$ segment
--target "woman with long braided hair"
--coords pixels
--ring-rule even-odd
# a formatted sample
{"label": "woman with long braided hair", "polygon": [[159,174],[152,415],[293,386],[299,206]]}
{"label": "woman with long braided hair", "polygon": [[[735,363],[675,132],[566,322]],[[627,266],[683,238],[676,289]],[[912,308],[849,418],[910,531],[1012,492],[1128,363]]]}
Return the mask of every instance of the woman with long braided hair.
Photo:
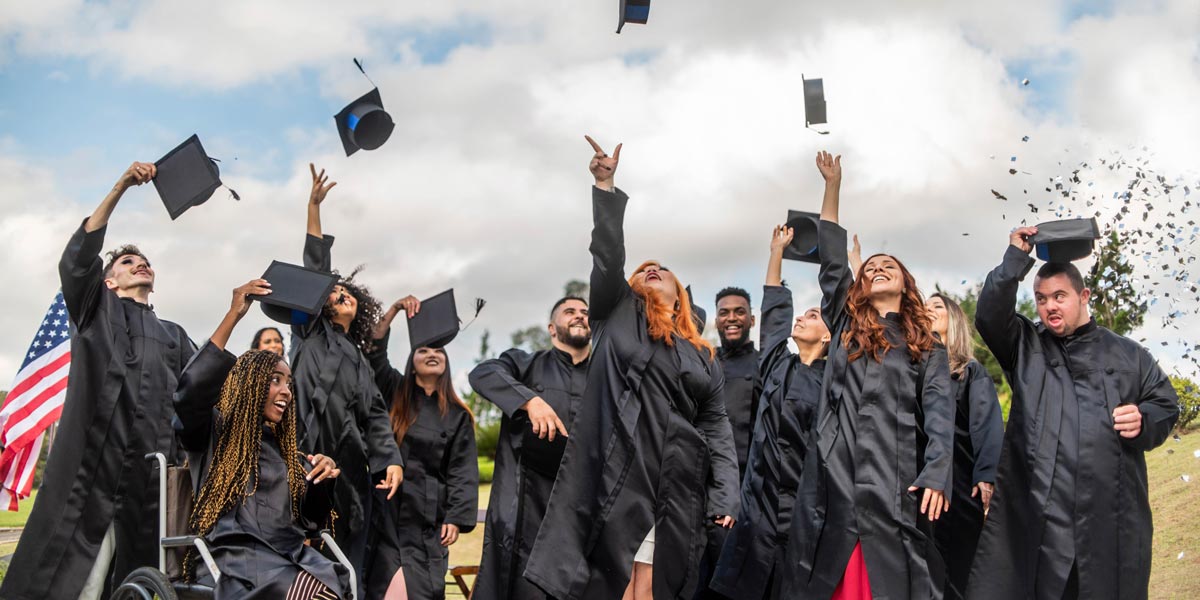
{"label": "woman with long braided hair", "polygon": [[787,567],[783,598],[855,600],[883,597],[902,599],[940,599],[942,594],[941,559],[933,542],[933,523],[949,506],[954,425],[954,408],[946,349],[934,337],[928,313],[913,276],[896,257],[880,253],[867,258],[853,275],[850,268],[845,230],[838,224],[841,160],[821,151],[815,161],[826,183],[819,230],[821,313],[832,335],[815,424],[816,448],[807,453],[788,538]]}
{"label": "woman with long braided hair", "polygon": [[216,583],[204,563],[189,553],[184,570],[197,582],[215,586],[216,599],[273,598],[320,600],[345,597],[349,588],[347,571],[305,544],[306,533],[332,524],[331,489],[340,472],[333,460],[318,454],[304,456],[298,452],[295,409],[290,370],[282,356],[270,351],[252,350],[236,358],[224,349],[236,323],[243,317],[250,303],[248,295],[270,294],[269,283],[259,278],[234,290],[231,308],[211,338],[184,371],[175,398],[175,409],[182,426],[179,437],[201,482],[189,521],[190,531],[204,538],[222,575]]}

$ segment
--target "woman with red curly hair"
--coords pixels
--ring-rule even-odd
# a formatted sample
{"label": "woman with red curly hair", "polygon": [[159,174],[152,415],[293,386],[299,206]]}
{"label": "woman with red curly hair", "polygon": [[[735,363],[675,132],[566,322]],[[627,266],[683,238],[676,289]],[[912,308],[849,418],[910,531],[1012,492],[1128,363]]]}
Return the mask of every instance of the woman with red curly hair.
{"label": "woman with red curly hair", "polygon": [[623,218],[628,196],[612,184],[621,146],[610,157],[589,137],[595,153],[589,166],[594,178],[590,322],[594,337],[586,390],[579,414],[575,418],[544,518],[523,576],[558,600],[596,599],[691,598],[698,582],[696,569],[709,526],[731,527],[738,508],[738,472],[731,428],[720,395],[725,382],[711,344],[700,337],[688,293],[676,276],[657,261],[646,261],[626,280]]}
{"label": "woman with red curly hair", "polygon": [[951,478],[954,413],[949,367],[945,349],[935,341],[928,312],[912,275],[897,258],[880,253],[867,258],[853,278],[848,264],[846,231],[837,224],[841,170],[840,159],[821,151],[815,161],[826,183],[819,230],[821,313],[833,335],[817,418],[817,450],[807,455],[788,542],[788,561],[793,567],[785,598],[866,599],[873,597],[935,599],[942,598],[942,563],[934,543],[932,524],[948,507],[947,491]]}

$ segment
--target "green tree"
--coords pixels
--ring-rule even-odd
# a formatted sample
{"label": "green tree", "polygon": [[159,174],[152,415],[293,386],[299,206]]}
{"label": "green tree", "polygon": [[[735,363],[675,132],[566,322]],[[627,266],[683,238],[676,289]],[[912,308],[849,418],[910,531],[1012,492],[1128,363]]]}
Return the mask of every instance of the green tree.
{"label": "green tree", "polygon": [[1111,330],[1120,335],[1127,335],[1143,323],[1148,304],[1133,286],[1134,268],[1122,252],[1125,240],[1113,230],[1102,243],[1098,252],[1096,262],[1085,278],[1085,284],[1091,291],[1090,309],[1097,324]]}
{"label": "green tree", "polygon": [[1178,376],[1170,376],[1170,380],[1179,398],[1180,414],[1176,424],[1176,429],[1182,431],[1188,428],[1200,414],[1200,388],[1189,379]]}

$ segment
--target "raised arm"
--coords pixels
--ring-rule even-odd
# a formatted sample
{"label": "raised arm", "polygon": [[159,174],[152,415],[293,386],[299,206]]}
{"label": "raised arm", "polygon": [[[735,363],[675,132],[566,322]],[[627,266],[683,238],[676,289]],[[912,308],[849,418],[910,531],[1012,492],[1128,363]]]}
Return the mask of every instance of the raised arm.
{"label": "raised arm", "polygon": [[89,233],[97,231],[106,226],[112,213],[120,199],[128,188],[144,184],[152,180],[156,175],[156,166],[152,163],[134,162],[123,174],[93,213],[84,223],[84,230]]}
{"label": "raised arm", "polygon": [[1022,227],[1013,231],[1001,264],[990,272],[979,294],[975,323],[980,335],[1003,369],[1008,372],[1015,366],[1020,340],[1026,335],[1036,335],[1033,324],[1017,313],[1017,293],[1019,284],[1036,262],[1029,254],[1032,250],[1032,245],[1027,238],[1036,233],[1037,227]]}
{"label": "raised arm", "polygon": [[321,223],[321,206],[329,190],[336,185],[336,182],[328,182],[328,177],[323,169],[318,173],[313,164],[309,163],[312,174],[312,184],[309,201],[307,205],[308,216],[307,221],[306,238],[303,258],[305,267],[328,273],[332,271],[330,250],[335,237],[324,235]]}
{"label": "raised arm", "polygon": [[822,292],[821,314],[831,332],[837,332],[839,323],[845,314],[845,306],[850,286],[853,280],[846,245],[846,231],[838,223],[841,174],[840,156],[835,157],[823,151],[817,154],[816,164],[825,182],[825,189],[818,232],[820,261],[819,282]]}
{"label": "raised arm", "polygon": [[788,345],[794,317],[793,303],[791,291],[786,287],[764,284],[761,309],[759,370],[760,377],[767,378],[780,362],[785,360],[792,355]]}
{"label": "raised arm", "polygon": [[390,407],[394,395],[403,381],[404,374],[393,366],[390,360],[388,352],[388,346],[390,335],[390,328],[383,331],[381,335],[377,336],[371,352],[364,353],[374,373],[376,385],[382,395],[385,407]]}
{"label": "raised arm", "polygon": [[589,316],[594,321],[605,320],[618,303],[631,292],[624,274],[625,258],[625,249],[623,233],[623,220],[628,197],[624,192],[614,187],[614,177],[619,158],[621,144],[617,146],[612,157],[608,156],[592,138],[585,136],[595,151],[589,167],[595,181],[592,193],[593,217],[594,225],[591,244],[589,249],[593,257],[593,266],[590,281]]}
{"label": "raised arm", "polygon": [[527,402],[539,395],[523,383],[533,363],[534,355],[520,349],[514,348],[505,352],[498,357],[481,362],[469,373],[469,382],[472,388],[487,400],[497,406],[507,417],[512,417],[515,412],[522,409]]}

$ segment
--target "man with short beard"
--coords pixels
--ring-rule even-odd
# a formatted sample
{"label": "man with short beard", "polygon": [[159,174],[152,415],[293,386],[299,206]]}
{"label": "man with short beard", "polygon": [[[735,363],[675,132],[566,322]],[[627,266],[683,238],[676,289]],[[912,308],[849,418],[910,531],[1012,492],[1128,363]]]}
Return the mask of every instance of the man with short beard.
{"label": "man with short beard", "polygon": [[149,261],[135,245],[125,245],[108,253],[107,264],[100,257],[110,216],[126,190],[153,180],[156,174],[155,164],[136,162],[129,167],[89,218],[74,232],[59,262],[62,292],[71,326],[70,378],[59,424],[58,442],[48,456],[43,482],[0,592],[4,599],[99,598],[121,582],[133,569],[157,564],[157,478],[145,454],[159,451],[172,460],[178,452],[171,420],[175,417],[172,400],[181,371],[196,350],[182,327],[159,318],[149,300],[156,278]]}
{"label": "man with short beard", "polygon": [[542,521],[566,443],[568,428],[579,406],[585,385],[591,333],[588,321],[588,305],[582,298],[566,296],[552,306],[548,328],[553,348],[531,353],[516,348],[506,351],[498,358],[482,362],[470,374],[470,383],[473,389],[503,411],[490,500],[485,526],[483,555],[472,598],[476,600],[543,600],[550,597],[522,577],[530,550]]}
{"label": "man with short beard", "polygon": [[1179,415],[1178,398],[1170,382],[1151,355],[1136,342],[1097,325],[1087,309],[1090,295],[1077,268],[1069,262],[1047,262],[1037,273],[1033,287],[1040,323],[1035,324],[1015,311],[1018,285],[1035,263],[1030,255],[1035,227],[1021,227],[1013,232],[1002,263],[989,274],[978,299],[976,326],[1012,384],[1013,396],[994,493],[978,546],[967,589],[966,598],[1056,600],[1063,598],[1127,599],[1147,598],[1151,563],[1152,529],[1145,454],[1164,442]]}
{"label": "man with short beard", "polygon": [[[761,388],[758,373],[759,352],[750,338],[751,329],[755,326],[755,318],[752,313],[750,293],[739,287],[727,287],[717,292],[715,324],[720,340],[717,358],[725,375],[726,383],[722,396],[732,429],[738,464],[739,482],[743,479],[752,438]],[[724,598],[707,587],[729,530],[721,527],[709,527],[708,543],[701,561],[701,582],[696,598]]]}

